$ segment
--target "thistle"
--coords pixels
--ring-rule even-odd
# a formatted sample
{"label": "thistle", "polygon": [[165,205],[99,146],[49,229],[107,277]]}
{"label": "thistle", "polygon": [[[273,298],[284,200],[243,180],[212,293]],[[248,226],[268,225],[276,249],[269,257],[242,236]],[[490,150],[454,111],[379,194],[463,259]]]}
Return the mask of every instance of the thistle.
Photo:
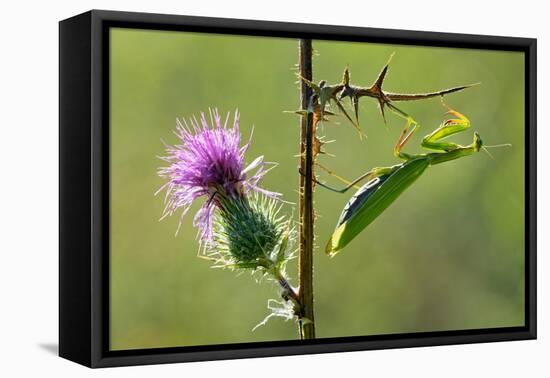
{"label": "thistle", "polygon": [[261,155],[245,167],[245,156],[252,139],[242,145],[239,127],[239,113],[235,112],[232,126],[228,128],[229,112],[223,124],[217,110],[210,110],[210,124],[205,114],[201,112],[200,121],[193,117],[187,121],[177,122],[176,135],[181,142],[177,146],[166,145],[167,156],[162,158],[170,166],[159,168],[158,175],[168,180],[157,193],[166,189],[165,206],[161,219],[174,214],[181,209],[180,222],[195,201],[202,198],[203,202],[194,219],[194,225],[198,230],[201,257],[213,261],[215,267],[262,272],[280,285],[285,311],[279,309],[269,316],[300,317],[300,306],[296,292],[286,278],[285,265],[293,257],[292,248],[296,233],[291,221],[280,214],[282,206],[280,194],[263,189],[259,185],[265,175],[276,163],[265,162]]}
{"label": "thistle", "polygon": [[210,257],[222,266],[257,269],[262,268],[268,271],[279,268],[286,262],[286,251],[289,241],[293,241],[294,233],[290,222],[283,217],[279,215],[282,206],[274,200],[262,195],[254,195],[249,198],[243,197],[232,199],[221,197],[219,203],[219,210],[214,217],[212,242],[207,252]]}
{"label": "thistle", "polygon": [[228,127],[229,112],[223,124],[217,110],[209,110],[211,124],[209,124],[204,113],[201,113],[200,122],[194,117],[188,120],[177,120],[176,136],[180,139],[181,144],[173,146],[166,145],[167,156],[160,158],[171,165],[159,169],[158,175],[169,180],[156,193],[166,189],[166,205],[161,219],[174,214],[181,209],[179,230],[183,216],[187,213],[192,203],[201,198],[207,199],[194,217],[194,224],[199,230],[199,237],[202,243],[210,241],[212,237],[212,222],[214,211],[222,197],[234,199],[247,195],[251,190],[273,198],[279,197],[279,193],[270,192],[259,187],[259,182],[274,164],[263,161],[263,156],[258,157],[248,166],[244,167],[244,156],[250,145],[250,140],[241,146],[241,136],[239,128],[239,113],[235,112],[232,127]]}

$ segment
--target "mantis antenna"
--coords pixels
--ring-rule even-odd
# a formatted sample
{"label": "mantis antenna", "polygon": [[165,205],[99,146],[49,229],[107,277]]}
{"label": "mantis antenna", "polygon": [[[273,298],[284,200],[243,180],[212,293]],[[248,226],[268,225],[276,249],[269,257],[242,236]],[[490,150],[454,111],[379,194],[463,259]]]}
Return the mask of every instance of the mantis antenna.
{"label": "mantis antenna", "polygon": [[482,148],[487,154],[490,158],[494,160],[494,159],[493,155],[489,152],[489,148],[493,148],[508,147],[512,147],[512,144],[506,143],[505,144],[501,144],[493,145],[482,146]]}

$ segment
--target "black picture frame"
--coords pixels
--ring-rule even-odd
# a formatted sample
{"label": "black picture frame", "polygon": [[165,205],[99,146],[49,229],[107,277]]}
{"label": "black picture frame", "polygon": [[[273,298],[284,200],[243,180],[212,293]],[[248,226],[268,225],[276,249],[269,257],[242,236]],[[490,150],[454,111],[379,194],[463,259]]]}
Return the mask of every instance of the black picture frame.
{"label": "black picture frame", "polygon": [[[60,183],[59,266],[59,355],[89,367],[101,367],[288,355],[485,342],[532,339],[536,336],[536,39],[335,26],[121,12],[93,10],[60,22],[59,27],[59,125]],[[128,27],[140,29],[172,30],[257,36],[319,39],[515,51],[525,52],[525,189],[525,226],[526,234],[525,257],[525,325],[521,327],[499,328],[373,336],[362,336],[300,341],[289,341],[112,351],[108,349],[109,331],[109,128],[109,31],[110,27]]]}

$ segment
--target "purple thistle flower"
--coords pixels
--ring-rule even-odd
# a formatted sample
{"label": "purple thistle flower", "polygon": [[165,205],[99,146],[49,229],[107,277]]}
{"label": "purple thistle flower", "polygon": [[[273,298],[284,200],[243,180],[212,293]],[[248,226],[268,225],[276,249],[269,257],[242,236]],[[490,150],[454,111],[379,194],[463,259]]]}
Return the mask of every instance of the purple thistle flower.
{"label": "purple thistle flower", "polygon": [[209,241],[212,237],[212,221],[214,210],[218,204],[217,195],[233,198],[244,196],[250,191],[262,193],[273,198],[278,197],[279,193],[270,192],[258,187],[262,177],[270,170],[265,167],[275,164],[263,162],[263,156],[258,157],[245,168],[244,163],[244,156],[250,145],[251,139],[241,147],[241,136],[239,128],[239,112],[235,112],[233,126],[228,128],[229,112],[222,127],[219,112],[215,109],[210,111],[210,125],[202,112],[199,122],[194,116],[189,119],[189,125],[183,118],[183,125],[178,119],[175,133],[182,143],[174,146],[165,144],[167,156],[160,158],[171,165],[159,169],[158,175],[169,180],[156,193],[166,189],[165,208],[161,219],[174,214],[178,209],[182,209],[178,231],[181,224],[181,220],[195,200],[203,196],[206,200],[194,218],[194,226],[198,228],[201,241]]}

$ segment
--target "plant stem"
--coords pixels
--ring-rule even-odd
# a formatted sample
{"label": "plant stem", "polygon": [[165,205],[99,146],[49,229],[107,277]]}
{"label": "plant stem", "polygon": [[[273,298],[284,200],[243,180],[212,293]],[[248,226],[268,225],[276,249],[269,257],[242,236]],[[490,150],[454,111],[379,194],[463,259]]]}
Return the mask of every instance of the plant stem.
{"label": "plant stem", "polygon": [[[314,233],[313,190],[313,118],[311,113],[306,112],[301,118],[300,155],[300,169],[305,174],[300,174],[299,189],[300,196],[299,203],[299,300],[303,311],[302,315],[305,321],[300,320],[300,335],[302,339],[315,339],[313,280],[313,255]],[[308,80],[312,81],[312,39],[299,39],[299,72],[302,77]],[[311,89],[301,80],[300,88],[301,110],[307,109],[312,95]]]}

